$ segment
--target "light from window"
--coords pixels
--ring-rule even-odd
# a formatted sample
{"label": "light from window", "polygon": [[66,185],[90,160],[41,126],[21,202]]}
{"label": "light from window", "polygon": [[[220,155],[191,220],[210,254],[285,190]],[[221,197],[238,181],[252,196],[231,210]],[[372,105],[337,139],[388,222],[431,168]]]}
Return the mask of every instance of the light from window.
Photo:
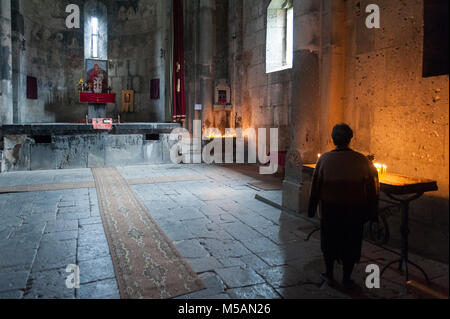
{"label": "light from window", "polygon": [[92,34],[91,32],[92,42],[92,57],[94,58],[98,58],[99,44],[99,22],[98,18],[94,17],[92,17],[91,20]]}
{"label": "light from window", "polygon": [[292,68],[293,58],[293,44],[294,22],[294,13],[292,4],[292,0],[272,0],[268,8],[267,17],[267,34],[266,57],[266,72],[270,73]]}

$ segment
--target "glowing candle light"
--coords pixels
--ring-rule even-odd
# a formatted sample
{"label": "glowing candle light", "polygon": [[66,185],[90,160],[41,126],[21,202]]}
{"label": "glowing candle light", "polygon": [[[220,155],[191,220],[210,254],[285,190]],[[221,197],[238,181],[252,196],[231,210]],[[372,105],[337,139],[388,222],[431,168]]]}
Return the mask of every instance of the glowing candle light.
{"label": "glowing candle light", "polygon": [[376,168],[380,177],[384,176],[385,174],[386,176],[387,170],[387,165],[378,163],[374,163],[374,165]]}

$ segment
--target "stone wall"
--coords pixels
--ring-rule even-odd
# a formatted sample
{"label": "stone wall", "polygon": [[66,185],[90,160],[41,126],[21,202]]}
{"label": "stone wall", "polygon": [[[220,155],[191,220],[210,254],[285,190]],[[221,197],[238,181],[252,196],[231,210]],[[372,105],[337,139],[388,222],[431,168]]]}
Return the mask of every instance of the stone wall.
{"label": "stone wall", "polygon": [[[203,119],[203,128],[215,127],[223,131],[225,124],[232,128],[280,128],[280,148],[286,151],[289,147],[289,116],[291,71],[287,70],[266,75],[265,55],[267,8],[270,1],[246,0],[206,0],[199,3],[185,0],[186,30],[185,34],[186,50],[186,84],[188,111],[188,128],[192,119]],[[220,79],[226,79],[231,87],[232,111],[228,116],[214,110],[214,87]],[[202,104],[204,109],[200,112],[194,110],[195,104]]]}
{"label": "stone wall", "polygon": [[[14,89],[13,103],[15,112],[14,117],[15,123],[48,122],[70,122],[84,119],[88,107],[78,104],[78,97],[76,87],[78,80],[84,75],[83,50],[83,36],[82,29],[67,29],[65,23],[66,16],[65,9],[69,3],[80,3],[80,1],[26,0],[13,1],[12,14],[13,75]],[[26,92],[26,84],[27,76],[37,77],[38,83],[38,100],[27,99]]]}
{"label": "stone wall", "polygon": [[378,161],[387,164],[391,172],[438,181],[439,191],[428,195],[414,204],[411,211],[412,221],[412,235],[416,249],[425,250],[434,257],[448,261],[448,250],[449,218],[448,214],[449,182],[449,75],[424,78],[422,72],[424,28],[423,12],[424,0],[393,1],[377,0],[381,10],[382,26],[381,30],[370,30],[364,27],[365,15],[364,8],[374,1],[351,1],[347,3],[346,21],[349,41],[346,54],[346,67],[345,120],[354,127],[356,132],[355,147],[361,151],[376,154]]}
{"label": "stone wall", "polygon": [[11,0],[0,0],[0,126],[2,123],[11,124],[13,120],[12,95],[12,58],[11,53],[12,49],[11,44]]}
{"label": "stone wall", "polygon": [[[423,35],[423,0],[405,1],[380,0],[376,1],[294,1],[295,18],[294,63],[292,74],[291,131],[292,147],[300,152],[304,162],[314,162],[318,153],[323,153],[332,149],[331,130],[336,123],[346,122],[354,128],[355,134],[353,148],[366,154],[373,153],[379,162],[387,164],[390,172],[415,177],[437,180],[440,190],[414,202],[411,211],[411,250],[441,261],[448,262],[449,145],[448,128],[448,75],[428,78],[422,77]],[[373,3],[379,4],[381,11],[381,29],[368,29],[365,24],[366,18],[365,7]],[[399,231],[400,215],[390,217],[392,236],[391,246],[399,246]]]}
{"label": "stone wall", "polygon": [[[88,110],[87,104],[80,104],[76,86],[80,78],[86,78],[84,67],[84,1],[54,0],[26,0],[10,1],[2,0],[1,4],[0,37],[1,41],[0,76],[2,83],[1,96],[1,123],[13,123],[75,122],[84,120]],[[170,121],[170,89],[171,43],[171,1],[140,0],[138,1],[104,1],[108,10],[108,48],[110,79],[110,84],[117,95],[116,104],[108,105],[107,116],[116,118],[121,109],[121,90],[126,89],[135,89],[135,113],[122,113],[122,120],[128,122],[163,122]],[[65,24],[67,15],[65,11],[67,4],[76,4],[80,5],[81,21],[81,28],[68,30]],[[37,77],[38,83],[38,100],[31,100],[26,98],[26,84],[27,76]],[[150,100],[150,79],[160,79],[160,99]]]}
{"label": "stone wall", "polygon": [[[171,30],[171,1],[147,0],[140,0],[136,1],[108,1],[109,29],[109,37],[110,83],[117,96],[116,105],[108,106],[108,115],[116,117],[121,108],[121,91],[131,89],[135,91],[135,113],[122,113],[122,120],[129,122],[161,122],[170,121],[170,104]],[[160,79],[160,99],[150,100],[150,83],[151,79]]]}
{"label": "stone wall", "polygon": [[[229,9],[230,13],[229,24],[231,35],[235,34],[235,38],[230,37],[229,44],[231,53],[229,59],[232,91],[236,112],[236,127],[249,128],[279,128],[280,137],[279,141],[280,151],[287,151],[290,145],[289,128],[289,111],[291,103],[290,87],[292,70],[287,70],[266,74],[266,41],[267,7],[271,1],[245,0],[234,0],[229,2]],[[236,29],[242,25],[242,29]],[[297,28],[295,32],[301,32]]]}

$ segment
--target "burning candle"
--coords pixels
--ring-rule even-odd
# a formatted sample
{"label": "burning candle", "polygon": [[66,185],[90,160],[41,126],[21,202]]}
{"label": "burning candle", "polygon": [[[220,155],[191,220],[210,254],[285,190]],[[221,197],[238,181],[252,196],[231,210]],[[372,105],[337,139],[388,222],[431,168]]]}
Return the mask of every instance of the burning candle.
{"label": "burning candle", "polygon": [[387,170],[387,165],[378,163],[375,163],[374,165],[376,168],[380,177],[384,176],[385,174],[386,176]]}

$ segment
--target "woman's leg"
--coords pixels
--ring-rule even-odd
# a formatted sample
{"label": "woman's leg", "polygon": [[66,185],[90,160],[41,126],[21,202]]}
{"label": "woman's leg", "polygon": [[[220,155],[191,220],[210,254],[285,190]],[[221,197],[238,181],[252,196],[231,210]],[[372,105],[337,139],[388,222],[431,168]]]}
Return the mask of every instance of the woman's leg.
{"label": "woman's leg", "polygon": [[344,274],[343,279],[344,284],[349,283],[353,282],[352,281],[351,277],[355,266],[355,262],[352,260],[344,260],[343,263],[343,270]]}
{"label": "woman's leg", "polygon": [[324,256],[325,261],[326,271],[325,276],[330,279],[333,279],[334,277],[334,265],[335,261],[334,258],[332,258],[328,256]]}

